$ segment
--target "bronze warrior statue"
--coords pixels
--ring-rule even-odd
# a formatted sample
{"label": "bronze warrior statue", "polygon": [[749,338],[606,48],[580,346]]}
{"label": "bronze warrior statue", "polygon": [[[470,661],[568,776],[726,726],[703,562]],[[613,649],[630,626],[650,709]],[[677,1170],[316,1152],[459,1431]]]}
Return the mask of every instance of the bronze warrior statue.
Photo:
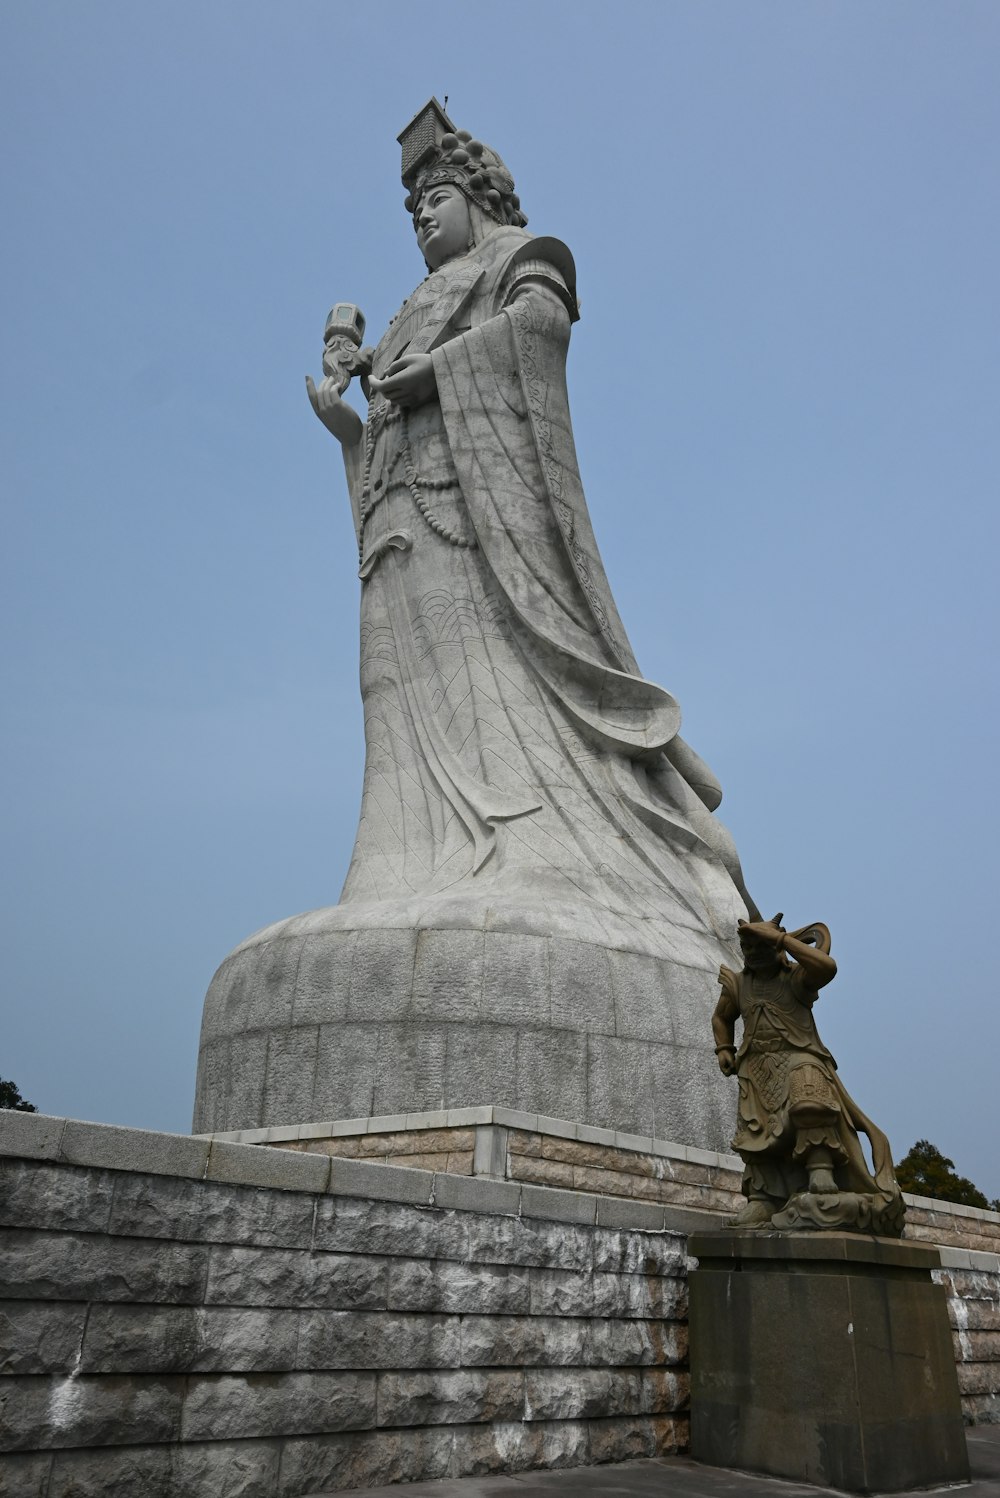
{"label": "bronze warrior statue", "polygon": [[[820,990],[837,974],[828,927],[818,922],[793,932],[783,930],[780,912],[772,921],[740,922],[739,937],[745,967],[738,973],[723,965],[719,975],[722,991],[712,1021],[720,1070],[739,1081],[738,1121],[733,1146],[744,1161],[743,1191],[748,1201],[729,1225],[786,1229],[848,1229],[897,1236],[902,1233],[904,1209],[886,1137],[861,1111],[840,1082],[833,1056],[819,1038],[812,1011]],[[857,1135],[859,1129],[869,1137],[874,1164],[870,1171]],[[735,1046],[735,1020],[744,1022],[740,1048]]]}

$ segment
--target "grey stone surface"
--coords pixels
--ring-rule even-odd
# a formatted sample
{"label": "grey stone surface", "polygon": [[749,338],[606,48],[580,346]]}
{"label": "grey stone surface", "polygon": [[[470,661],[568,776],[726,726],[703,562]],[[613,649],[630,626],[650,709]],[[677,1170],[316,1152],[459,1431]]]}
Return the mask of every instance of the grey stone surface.
{"label": "grey stone surface", "polygon": [[445,1174],[437,1174],[434,1179],[434,1196],[436,1205],[470,1211],[485,1211],[517,1216],[520,1210],[521,1198],[521,1186],[513,1182]]}
{"label": "grey stone surface", "polygon": [[461,1313],[527,1314],[531,1306],[532,1293],[529,1271],[518,1266],[481,1264],[432,1263],[416,1261],[392,1261],[389,1271],[388,1305],[391,1310]]}
{"label": "grey stone surface", "polygon": [[519,1369],[483,1370],[463,1368],[443,1371],[392,1372],[379,1376],[378,1401],[378,1421],[383,1426],[406,1426],[445,1425],[469,1422],[523,1419],[525,1409],[525,1374]]}
{"label": "grey stone surface", "polygon": [[689,1244],[700,1265],[690,1278],[692,1453],[701,1460],[824,1484],[854,1492],[897,1492],[969,1479],[959,1395],[943,1290],[930,1282],[930,1265],[937,1256],[915,1245],[855,1234],[771,1232],[696,1234]]}
{"label": "grey stone surface", "polygon": [[521,1187],[520,1209],[523,1216],[555,1221],[592,1224],[596,1221],[597,1209],[596,1198],[585,1193],[561,1190],[526,1184]]}
{"label": "grey stone surface", "polygon": [[321,1155],[295,1153],[263,1147],[248,1148],[242,1145],[213,1141],[206,1173],[206,1179],[292,1191],[317,1192],[326,1190],[330,1177],[331,1163],[329,1158]]}
{"label": "grey stone surface", "polygon": [[[276,1246],[307,1247],[311,1244],[315,1202],[305,1192],[285,1190],[263,1191],[246,1186],[210,1181],[175,1180],[139,1175],[124,1175],[117,1181],[109,1229],[118,1236],[168,1238],[194,1242],[242,1242]],[[257,1152],[246,1148],[246,1155]]]}
{"label": "grey stone surface", "polygon": [[0,1226],[61,1229],[100,1232],[107,1228],[111,1215],[116,1183],[115,1173],[110,1171],[80,1171],[68,1166],[37,1164],[18,1158],[0,1158]]}
{"label": "grey stone surface", "polygon": [[203,1298],[206,1304],[218,1305],[353,1308],[386,1308],[389,1261],[365,1253],[337,1254],[227,1246],[214,1248]]}
{"label": "grey stone surface", "polygon": [[432,1172],[406,1167],[399,1167],[375,1162],[333,1159],[328,1189],[331,1193],[430,1205],[435,1177]]}
{"label": "grey stone surface", "polygon": [[76,1365],[79,1356],[87,1314],[87,1305],[83,1303],[9,1300],[0,1302],[0,1375],[68,1374]]}
{"label": "grey stone surface", "polygon": [[0,1450],[8,1451],[35,1448],[42,1444],[50,1448],[128,1444],[136,1436],[148,1442],[173,1441],[180,1435],[184,1381],[176,1378],[152,1378],[140,1381],[117,1375],[103,1378],[53,1377],[18,1378],[0,1393],[0,1411],[3,1417],[0,1432]]}
{"label": "grey stone surface", "polygon": [[35,1113],[19,1112],[13,1109],[0,1109],[0,1153],[27,1158],[57,1160],[60,1156],[60,1143],[68,1120]]}
{"label": "grey stone surface", "polygon": [[181,1419],[180,1437],[185,1441],[222,1440],[366,1429],[376,1424],[376,1375],[372,1372],[344,1371],[291,1373],[278,1380],[265,1375],[205,1377],[187,1379]]}
{"label": "grey stone surface", "polygon": [[[313,1118],[346,1118],[371,1115],[374,1111],[375,1073],[378,1032],[377,1026],[345,1022],[320,1026],[317,1055],[315,1087],[311,1111]],[[285,1115],[272,1117],[269,1113],[268,1122],[300,1122]]]}
{"label": "grey stone surface", "polygon": [[[504,1103],[600,1126],[652,1132],[650,1075],[632,1069],[617,1092],[591,1063],[606,1041],[641,1041],[655,1051],[695,1045],[714,1003],[714,973],[732,947],[746,895],[731,838],[712,814],[722,794],[711,772],[678,736],[679,709],[670,694],[641,677],[614,603],[586,509],[564,391],[570,324],[579,316],[571,254],[557,240],[532,241],[516,208],[506,221],[458,188],[435,186],[457,216],[453,241],[438,226],[418,246],[435,263],[372,351],[326,333],[323,381],[307,388],[316,413],[342,446],[360,551],[362,696],[365,707],[366,768],[356,845],[340,903],[258,931],[221,965],[207,997],[195,1127],[230,1129],[306,1122],[309,1061],[297,1069],[290,1058],[317,1026],[316,1085],[311,1106],[326,1115]],[[707,1073],[694,1089],[669,1091],[659,1106],[667,1137],[723,1145],[719,1079]],[[370,1027],[373,1042],[361,1065],[345,1065],[341,1029]],[[340,399],[353,373],[370,378],[368,425]],[[478,1026],[489,1025],[488,1059],[475,1067]],[[230,1075],[221,1075],[218,1042],[228,1038]],[[392,363],[405,348],[410,374]]]}
{"label": "grey stone surface", "polygon": [[[35,1206],[49,1227],[19,1226],[0,1232],[0,1270],[12,1298],[0,1303],[0,1398],[10,1450],[0,1462],[0,1494],[40,1491],[43,1498],[95,1495],[300,1498],[310,1485],[377,1482],[480,1471],[525,1471],[673,1449],[686,1438],[686,1247],[683,1235],[636,1226],[643,1203],[628,1202],[624,1227],[607,1225],[604,1198],[578,1195],[585,1221],[559,1220],[553,1208],[574,1195],[535,1187],[542,1216],[524,1215],[525,1188],[509,1182],[461,1177],[475,1197],[461,1207],[93,1167],[13,1157],[0,1160],[8,1207],[19,1220]],[[997,1255],[964,1255],[947,1269],[957,1356],[963,1358],[966,1410],[988,1419],[997,1403],[1000,1331]],[[896,1243],[881,1252],[890,1269],[937,1261],[931,1249]],[[409,1171],[342,1161],[356,1186],[376,1171],[383,1190]],[[282,1153],[231,1145],[237,1173],[246,1157]],[[385,1134],[409,1121],[387,1115],[375,1123]],[[844,1242],[838,1263],[863,1250]],[[443,1178],[419,1171],[421,1190]],[[822,1266],[823,1243],[807,1249]],[[105,1159],[103,1135],[93,1153]]]}
{"label": "grey stone surface", "polygon": [[114,1238],[94,1233],[54,1233],[32,1230],[0,1230],[0,1279],[5,1297],[34,1299],[131,1301],[199,1304],[204,1299],[210,1253],[205,1246],[151,1240]]}
{"label": "grey stone surface", "polygon": [[[414,1207],[380,1199],[344,1198],[334,1200],[327,1197],[316,1204],[314,1239],[315,1248],[350,1253],[463,1260],[468,1256],[469,1219],[463,1213]],[[449,1204],[438,1202],[439,1210]]]}
{"label": "grey stone surface", "polygon": [[423,1368],[451,1368],[459,1366],[461,1341],[459,1320],[455,1316],[432,1313],[415,1314],[326,1311],[306,1311],[299,1314],[298,1366],[305,1368],[365,1368],[380,1369]]}

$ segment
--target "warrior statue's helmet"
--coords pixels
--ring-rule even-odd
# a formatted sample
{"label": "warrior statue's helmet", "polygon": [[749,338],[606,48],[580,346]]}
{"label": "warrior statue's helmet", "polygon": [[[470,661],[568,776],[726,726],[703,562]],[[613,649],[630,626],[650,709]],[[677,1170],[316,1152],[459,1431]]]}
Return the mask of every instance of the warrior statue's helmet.
{"label": "warrior statue's helmet", "polygon": [[498,224],[524,227],[528,220],[521,210],[512,175],[498,154],[463,130],[457,130],[436,99],[432,98],[415,116],[398,137],[402,150],[402,181],[408,192],[404,207],[412,215],[425,189],[441,181],[451,183]]}

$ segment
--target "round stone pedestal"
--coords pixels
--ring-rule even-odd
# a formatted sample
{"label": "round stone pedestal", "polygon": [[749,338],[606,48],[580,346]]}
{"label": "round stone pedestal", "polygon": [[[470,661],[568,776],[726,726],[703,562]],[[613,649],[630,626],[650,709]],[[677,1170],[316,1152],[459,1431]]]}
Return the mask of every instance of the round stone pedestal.
{"label": "round stone pedestal", "polygon": [[705,931],[629,919],[584,905],[493,905],[482,899],[435,897],[393,902],[341,904],[274,924],[244,941],[220,966],[206,997],[200,1050],[194,1128],[199,1133],[492,1104],[720,1151],[729,1148],[735,1110],[735,1085],[718,1072],[710,1023],[720,961],[739,965],[734,946]]}

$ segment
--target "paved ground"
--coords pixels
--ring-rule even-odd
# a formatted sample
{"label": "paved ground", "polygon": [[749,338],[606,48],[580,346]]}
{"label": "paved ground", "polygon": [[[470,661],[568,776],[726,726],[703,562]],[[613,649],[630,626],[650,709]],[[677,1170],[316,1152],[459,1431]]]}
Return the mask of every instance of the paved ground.
{"label": "paved ground", "polygon": [[[455,1479],[352,1490],[365,1498],[576,1498],[580,1494],[594,1498],[678,1498],[820,1498],[833,1490],[703,1466],[686,1457],[674,1457],[595,1467],[521,1474],[516,1476]],[[966,1431],[973,1480],[970,1486],[932,1489],[933,1494],[952,1493],[962,1498],[1000,1498],[1000,1425],[975,1427]]]}

